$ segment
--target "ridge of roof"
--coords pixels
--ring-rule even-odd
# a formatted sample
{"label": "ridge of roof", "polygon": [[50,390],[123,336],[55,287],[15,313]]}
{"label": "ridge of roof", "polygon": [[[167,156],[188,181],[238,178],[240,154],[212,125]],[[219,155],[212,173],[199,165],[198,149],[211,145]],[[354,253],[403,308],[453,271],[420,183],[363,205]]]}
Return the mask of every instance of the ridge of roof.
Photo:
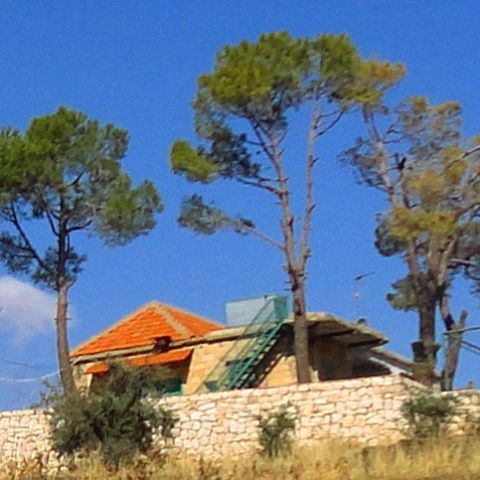
{"label": "ridge of roof", "polygon": [[156,303],[164,307],[177,311],[181,313],[185,313],[193,316],[212,326],[213,327],[217,327],[221,329],[226,328],[225,324],[219,323],[201,315],[179,307],[177,306],[155,300],[149,302],[152,304]]}
{"label": "ridge of roof", "polygon": [[[176,319],[170,310],[176,312],[181,315],[188,315],[203,323],[208,327],[215,329],[220,329],[224,328],[222,325],[193,313],[156,300],[154,300],[144,304],[132,312],[122,317],[116,322],[83,342],[74,348],[70,354],[70,357],[78,357],[90,354],[86,353],[78,353],[89,344],[94,343],[110,333],[114,333],[117,329],[143,312],[149,309],[153,309],[173,330],[187,337],[191,337],[202,336],[202,333],[197,333],[182,322],[181,319]],[[147,340],[145,343],[136,345],[136,346],[149,345],[153,342]]]}
{"label": "ridge of roof", "polygon": [[179,330],[184,336],[188,337],[192,336],[192,331],[183,324],[175,319],[171,313],[166,309],[168,308],[158,303],[154,305],[155,309],[165,317],[168,323],[174,327],[174,328]]}

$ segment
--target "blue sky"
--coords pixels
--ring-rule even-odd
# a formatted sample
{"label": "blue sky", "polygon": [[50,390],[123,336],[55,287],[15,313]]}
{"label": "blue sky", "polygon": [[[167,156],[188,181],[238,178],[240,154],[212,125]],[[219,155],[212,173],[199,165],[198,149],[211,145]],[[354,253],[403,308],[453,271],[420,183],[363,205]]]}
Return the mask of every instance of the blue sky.
{"label": "blue sky", "polygon": [[[79,238],[76,246],[90,257],[85,270],[70,294],[74,318],[71,323],[71,345],[75,345],[142,304],[156,298],[223,322],[225,301],[273,292],[284,293],[286,286],[280,254],[255,239],[226,233],[211,237],[198,237],[175,225],[180,199],[193,188],[168,171],[168,153],[172,141],[179,137],[193,138],[191,103],[198,75],[211,69],[216,52],[225,44],[254,39],[262,32],[287,30],[296,36],[314,36],[322,32],[348,33],[364,55],[404,62],[409,75],[395,93],[396,98],[424,93],[435,102],[457,98],[465,107],[465,133],[480,132],[480,86],[480,2],[355,0],[303,1],[126,1],[3,2],[0,14],[0,124],[24,129],[33,117],[52,112],[61,104],[76,108],[104,122],[112,122],[129,130],[132,142],[124,165],[136,180],[147,177],[155,180],[167,206],[153,233],[124,248],[108,249],[94,239]],[[317,207],[313,236],[308,292],[309,310],[329,311],[353,319],[357,311],[353,299],[353,277],[361,273],[376,271],[362,283],[359,310],[372,326],[389,334],[392,349],[409,355],[409,343],[416,337],[416,317],[393,311],[384,299],[391,283],[405,272],[399,260],[380,258],[373,245],[374,217],[385,207],[379,194],[356,185],[352,171],[339,163],[336,157],[361,128],[350,118],[335,134],[320,144],[321,161],[317,173]],[[0,377],[36,377],[55,370],[54,336],[42,310],[16,312],[15,318],[0,314]],[[250,213],[264,229],[275,234],[278,224],[275,207],[268,199],[233,185],[209,188],[207,194],[229,210]],[[0,383],[0,409],[30,405],[38,389],[38,383]],[[470,297],[468,285],[459,284],[455,291],[454,308],[469,308],[471,324],[480,325],[477,298]],[[463,355],[459,385],[473,378],[480,382],[478,357]],[[293,142],[288,151],[290,166],[303,152]],[[0,282],[0,299],[5,285],[12,286],[11,278]],[[18,287],[31,299],[29,285]],[[480,344],[480,334],[469,338]],[[7,274],[0,266],[0,277]]]}

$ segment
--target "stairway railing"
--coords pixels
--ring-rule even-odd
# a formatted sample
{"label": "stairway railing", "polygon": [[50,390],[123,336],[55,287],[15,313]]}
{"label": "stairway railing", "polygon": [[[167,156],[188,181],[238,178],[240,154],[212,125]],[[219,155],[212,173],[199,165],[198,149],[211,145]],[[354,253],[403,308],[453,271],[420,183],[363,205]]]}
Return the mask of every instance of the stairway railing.
{"label": "stairway railing", "polygon": [[200,391],[219,391],[244,388],[254,386],[256,369],[265,356],[276,342],[280,331],[288,314],[287,297],[273,297],[267,301],[240,336],[203,381]]}

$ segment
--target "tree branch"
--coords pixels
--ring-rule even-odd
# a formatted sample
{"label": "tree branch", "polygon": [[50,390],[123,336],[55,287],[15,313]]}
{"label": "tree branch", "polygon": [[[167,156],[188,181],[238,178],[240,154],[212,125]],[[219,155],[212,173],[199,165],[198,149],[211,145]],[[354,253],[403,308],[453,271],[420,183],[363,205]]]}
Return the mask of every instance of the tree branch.
{"label": "tree branch", "polygon": [[281,243],[262,232],[257,229],[257,228],[246,225],[243,223],[241,223],[240,228],[257,237],[258,238],[275,247],[282,251],[284,250],[283,246]]}
{"label": "tree branch", "polygon": [[459,266],[468,267],[476,267],[478,266],[476,262],[469,260],[457,258],[453,258],[449,260],[449,267],[453,267],[454,268]]}
{"label": "tree branch", "polygon": [[268,191],[275,194],[276,195],[278,195],[278,189],[277,189],[271,185],[269,185],[264,182],[268,182],[270,180],[262,179],[258,180],[257,182],[239,177],[235,179],[239,183]]}
{"label": "tree branch", "polygon": [[67,228],[66,229],[65,231],[67,235],[76,231],[79,231],[88,228],[93,222],[93,220],[89,220],[83,224]]}
{"label": "tree branch", "polygon": [[[333,121],[324,128],[321,130],[317,131],[316,136],[317,137],[319,137],[325,134],[329,131],[335,126],[336,126],[343,116],[344,112],[340,111]],[[321,120],[319,116],[317,121]]]}
{"label": "tree branch", "polygon": [[385,160],[386,156],[385,154],[383,140],[376,126],[373,115],[365,109],[363,111],[363,116],[372,142],[380,154],[382,159],[380,167],[378,170],[378,174],[384,185],[391,205],[395,208],[400,207],[400,201],[396,194],[394,185],[389,175],[389,167]]}
{"label": "tree branch", "polygon": [[473,149],[468,150],[463,154],[463,158],[465,158],[479,151],[480,151],[480,145],[478,145],[472,148]]}
{"label": "tree branch", "polygon": [[84,170],[74,179],[73,180],[69,185],[69,187],[72,187],[79,183],[83,176],[84,176],[85,172],[85,170]]}
{"label": "tree branch", "polygon": [[32,256],[40,267],[50,274],[53,274],[53,272],[43,260],[40,256],[37,251],[33,246],[21,225],[13,204],[13,203],[10,204],[11,218],[11,223],[13,224]]}
{"label": "tree branch", "polygon": [[45,208],[45,211],[48,223],[53,234],[56,236],[58,235],[58,232],[56,228],[52,217],[53,217],[49,209]]}
{"label": "tree branch", "polygon": [[455,322],[451,313],[448,296],[444,291],[439,300],[440,311],[445,327],[447,331],[451,331],[455,326]]}
{"label": "tree branch", "polygon": [[273,162],[273,154],[267,145],[262,135],[262,129],[260,124],[256,119],[252,118],[250,118],[250,122],[252,126],[252,128],[257,138],[260,145],[264,152],[270,160],[271,161]]}

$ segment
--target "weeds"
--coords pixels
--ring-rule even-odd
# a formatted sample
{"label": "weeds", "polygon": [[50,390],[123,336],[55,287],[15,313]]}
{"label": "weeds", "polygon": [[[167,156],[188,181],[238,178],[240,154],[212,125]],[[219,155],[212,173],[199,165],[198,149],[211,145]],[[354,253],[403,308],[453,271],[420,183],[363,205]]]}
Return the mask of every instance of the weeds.
{"label": "weeds", "polygon": [[61,391],[52,388],[43,398],[44,406],[51,411],[52,441],[55,451],[60,455],[70,457],[79,453],[86,454],[96,451],[100,452],[106,465],[117,469],[120,464],[132,461],[137,454],[144,454],[151,449],[156,431],[167,442],[172,439],[174,427],[176,420],[169,410],[153,406],[148,400],[154,390],[153,380],[147,371],[140,369],[127,370],[119,364],[111,364],[109,374],[105,378],[103,388],[88,395],[65,396]]}
{"label": "weeds", "polygon": [[402,407],[402,412],[408,426],[408,432],[412,438],[423,439],[445,435],[448,433],[449,424],[454,416],[458,411],[458,406],[454,397],[446,395],[442,396],[431,392],[423,392],[423,391],[406,401]]}
{"label": "weeds", "polygon": [[290,454],[293,443],[293,434],[295,427],[295,417],[288,411],[288,407],[284,407],[276,412],[270,413],[267,416],[258,416],[259,440],[262,454],[270,458]]}
{"label": "weeds", "polygon": [[270,458],[252,453],[242,457],[223,458],[215,462],[190,457],[171,454],[157,458],[142,455],[137,461],[114,472],[110,471],[103,465],[100,454],[92,454],[84,459],[82,464],[74,471],[54,474],[50,478],[44,473],[28,469],[4,471],[0,473],[0,480],[182,480],[476,480],[480,479],[480,439],[470,437],[449,439],[440,438],[423,441],[419,444],[369,448],[368,458],[364,453],[365,449],[333,440],[308,447],[293,447],[290,455]]}

